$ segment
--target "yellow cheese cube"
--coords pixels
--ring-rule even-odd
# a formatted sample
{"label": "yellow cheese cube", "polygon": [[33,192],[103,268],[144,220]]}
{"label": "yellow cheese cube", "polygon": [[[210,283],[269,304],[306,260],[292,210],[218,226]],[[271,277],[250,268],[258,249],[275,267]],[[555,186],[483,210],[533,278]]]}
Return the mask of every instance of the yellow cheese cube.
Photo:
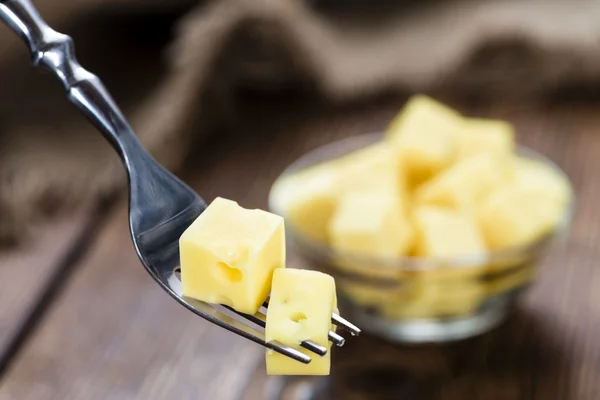
{"label": "yellow cheese cube", "polygon": [[472,209],[481,198],[490,192],[492,188],[505,181],[509,178],[511,171],[509,164],[509,156],[497,156],[483,153],[461,160],[418,188],[415,194],[415,201],[424,204],[449,207],[467,210]]}
{"label": "yellow cheese cube", "polygon": [[366,307],[375,307],[386,304],[409,301],[410,291],[407,287],[409,285],[401,285],[390,287],[351,280],[343,281],[338,284],[340,292],[354,303]]}
{"label": "yellow cheese cube", "polygon": [[569,202],[571,195],[569,184],[566,178],[555,170],[540,161],[521,157],[515,157],[514,164],[514,178],[517,184],[527,189],[528,191],[544,198],[551,199],[561,204],[565,205]]}
{"label": "yellow cheese cube", "polygon": [[494,190],[483,203],[478,213],[480,225],[487,244],[492,249],[502,249],[517,246],[527,245],[532,243],[553,231],[564,215],[565,205],[546,196],[540,195],[536,187],[530,188],[514,183],[508,183]]}
{"label": "yellow cheese cube", "polygon": [[313,240],[324,243],[328,242],[327,227],[336,207],[337,198],[338,176],[332,166],[328,164],[316,166],[284,178],[274,186],[271,200],[277,207],[282,209],[288,223],[288,227]]}
{"label": "yellow cheese cube", "polygon": [[396,196],[402,207],[406,207],[407,197],[404,180],[398,160],[393,150],[387,143],[379,142],[348,154],[340,158],[317,165],[284,178],[275,184],[272,193],[272,201],[277,208],[281,208],[289,222],[288,228],[296,229],[302,234],[318,242],[327,243],[329,239],[327,229],[329,222],[335,211],[339,197],[345,193],[352,192],[388,191],[390,195]]}
{"label": "yellow cheese cube", "polygon": [[486,294],[485,287],[477,282],[464,280],[465,281],[457,281],[433,283],[429,282],[420,284],[415,282],[414,294],[408,299],[403,302],[398,302],[386,304],[381,308],[381,312],[386,316],[392,318],[432,318],[448,316],[456,317],[465,315],[475,312],[484,299]]}
{"label": "yellow cheese cube", "polygon": [[[445,258],[466,256],[473,257],[481,257],[483,263],[485,256],[486,248],[481,234],[476,223],[476,219],[469,214],[457,211],[427,206],[421,206],[414,211],[414,220],[417,236],[416,253],[420,256],[439,258]],[[478,261],[473,258],[473,262]]]}
{"label": "yellow cheese cube", "polygon": [[[272,341],[277,341],[285,345],[290,346],[310,356],[313,360],[308,364],[303,364],[271,350],[266,350],[266,358],[267,374],[272,375],[328,375],[330,371],[330,355],[331,345],[328,340],[328,333],[332,328],[331,316],[333,312],[337,310],[337,299],[334,279],[328,275],[315,271],[292,269],[277,269],[273,276],[272,290],[267,313],[265,336],[267,342]],[[329,349],[327,355],[320,357],[300,347],[300,342],[310,340]]]}
{"label": "yellow cheese cube", "polygon": [[430,283],[425,283],[419,292],[417,299],[419,303],[429,305],[433,315],[442,316],[457,316],[471,313],[475,311],[482,301],[486,294],[484,286],[475,281],[463,280],[465,281]]}
{"label": "yellow cheese cube", "polygon": [[568,182],[561,174],[539,161],[520,157],[515,157],[514,162],[514,175],[511,181],[494,190],[481,206],[478,214],[483,233],[488,244],[493,249],[499,249],[530,244],[554,230],[564,216],[571,197],[571,192]]}
{"label": "yellow cheese cube", "polygon": [[387,138],[392,144],[405,167],[411,185],[415,185],[429,178],[447,166],[455,159],[457,150],[456,139],[462,129],[462,117],[455,111],[425,96],[415,96],[408,103],[403,110],[391,123],[387,130]]}
{"label": "yellow cheese cube", "polygon": [[387,188],[397,193],[393,194],[406,199],[406,188],[405,175],[401,163],[394,150],[388,142],[379,142],[349,154],[334,162],[339,178],[339,190],[341,194],[353,191],[367,192],[373,190],[378,190]]}
{"label": "yellow cheese cube", "polygon": [[336,250],[342,253],[358,254],[393,259],[408,252],[412,246],[414,233],[410,223],[399,206],[396,197],[383,194],[375,191],[367,193],[349,193],[341,198],[336,212],[331,221],[329,231],[331,246]]}
{"label": "yellow cheese cube", "polygon": [[482,153],[491,154],[510,154],[514,151],[515,143],[515,136],[514,127],[507,122],[498,120],[476,119],[465,119],[463,131],[458,136],[457,142],[458,150],[458,157],[463,158]]}
{"label": "yellow cheese cube", "polygon": [[273,270],[285,267],[285,247],[284,224],[282,217],[260,210],[251,210],[240,207],[236,202],[221,198],[216,198],[180,237],[181,274],[183,295],[209,303],[218,303],[230,306],[239,311],[250,314],[256,313],[270,292]]}

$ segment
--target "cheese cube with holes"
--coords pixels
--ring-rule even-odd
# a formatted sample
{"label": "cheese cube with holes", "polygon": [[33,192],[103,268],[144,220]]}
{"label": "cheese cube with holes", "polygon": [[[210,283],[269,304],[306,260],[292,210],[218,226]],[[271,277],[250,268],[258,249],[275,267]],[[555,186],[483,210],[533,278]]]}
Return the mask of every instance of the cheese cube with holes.
{"label": "cheese cube with holes", "polygon": [[496,186],[507,180],[511,173],[510,157],[506,155],[497,155],[481,153],[464,159],[458,162],[418,188],[415,193],[415,198],[418,203],[468,210],[473,209],[476,203]]}
{"label": "cheese cube with holes", "polygon": [[386,137],[394,147],[406,170],[411,186],[417,185],[433,176],[446,167],[454,160],[457,154],[456,140],[463,128],[463,120],[459,113],[425,96],[415,96],[408,103],[403,110],[389,125]]}
{"label": "cheese cube with holes", "polygon": [[217,197],[180,237],[180,255],[183,295],[209,303],[224,304],[244,313],[255,314],[270,293],[273,270],[285,267],[285,246],[284,223],[281,217],[262,210],[252,210],[243,208],[233,201]]}
{"label": "cheese cube with holes", "polygon": [[414,212],[415,225],[417,232],[416,254],[420,256],[436,258],[445,258],[465,256],[481,257],[483,263],[486,250],[485,243],[477,225],[476,219],[468,213],[464,213],[459,211],[428,206],[420,206]]}
{"label": "cheese cube with holes", "polygon": [[515,146],[515,135],[514,128],[510,123],[503,121],[472,118],[465,120],[463,131],[457,136],[458,158],[460,159],[482,153],[491,154],[512,154]]}
{"label": "cheese cube with holes", "polygon": [[[309,355],[312,359],[309,364],[304,364],[268,349],[266,351],[266,359],[267,373],[271,375],[328,375],[330,371],[330,362],[331,344],[328,339],[328,333],[332,328],[331,316],[333,312],[337,312],[337,302],[335,282],[332,277],[321,272],[295,269],[279,269],[274,272],[272,290],[267,315],[265,336],[267,341],[276,341]],[[321,357],[300,347],[301,342],[308,340],[312,341],[327,348],[328,352],[325,356]]]}
{"label": "cheese cube with holes", "polygon": [[376,191],[362,193],[358,192],[348,194],[341,199],[336,212],[331,221],[329,232],[333,249],[342,253],[356,254],[383,258],[394,259],[401,255],[408,253],[413,243],[413,229],[404,211],[400,206],[397,197]]}

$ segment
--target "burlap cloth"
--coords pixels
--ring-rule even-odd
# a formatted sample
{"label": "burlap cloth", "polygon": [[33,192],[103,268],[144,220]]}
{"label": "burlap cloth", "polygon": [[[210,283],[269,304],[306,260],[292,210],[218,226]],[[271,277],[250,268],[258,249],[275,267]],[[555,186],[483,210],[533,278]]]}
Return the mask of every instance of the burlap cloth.
{"label": "burlap cloth", "polygon": [[[78,56],[83,65],[100,76],[124,110],[144,144],[167,168],[178,169],[194,144],[226,119],[233,86],[244,80],[258,84],[312,83],[329,101],[340,102],[389,91],[429,91],[441,88],[487,96],[510,95],[538,97],[567,86],[594,86],[600,82],[600,2],[596,0],[478,0],[467,1],[255,0],[217,0],[200,3],[188,0],[40,0],[35,3],[52,26],[75,37]],[[46,217],[111,194],[123,187],[125,177],[116,156],[102,138],[67,103],[57,82],[31,68],[23,45],[3,26],[0,30],[0,243],[26,237]]]}

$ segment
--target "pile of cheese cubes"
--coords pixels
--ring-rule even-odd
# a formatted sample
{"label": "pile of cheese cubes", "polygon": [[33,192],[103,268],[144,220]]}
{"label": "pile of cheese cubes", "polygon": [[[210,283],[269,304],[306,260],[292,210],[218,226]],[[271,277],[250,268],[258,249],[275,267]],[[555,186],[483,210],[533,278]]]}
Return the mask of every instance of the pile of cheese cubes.
{"label": "pile of cheese cubes", "polygon": [[285,246],[284,221],[281,217],[262,210],[241,208],[236,202],[217,197],[180,237],[180,261],[183,295],[208,303],[227,305],[240,312],[265,318],[259,311],[270,294],[269,304],[266,319],[265,341],[277,341],[311,356],[312,361],[306,365],[270,350],[266,353],[267,369],[268,374],[293,375],[328,375],[330,368],[330,350],[324,357],[320,357],[300,347],[300,343],[309,340],[330,349],[328,334],[334,328],[331,321],[333,312],[337,312],[337,299],[334,278],[321,272],[285,268]]}
{"label": "pile of cheese cubes", "polygon": [[402,256],[414,256],[432,258],[449,258],[470,255],[485,254],[491,251],[529,244],[552,232],[563,216],[570,200],[570,188],[564,177],[545,163],[516,155],[513,126],[503,121],[466,118],[448,107],[425,96],[414,96],[391,123],[381,141],[341,157],[298,172],[279,181],[274,188],[273,196],[281,207],[291,227],[305,237],[345,254],[361,254],[379,258],[393,259]]}
{"label": "pile of cheese cubes", "polygon": [[[503,275],[480,278],[497,267],[486,264],[490,254],[499,250],[527,246],[554,232],[565,216],[571,196],[569,183],[562,174],[544,162],[518,155],[515,150],[514,128],[505,121],[468,118],[427,96],[414,96],[390,124],[380,141],[343,156],[281,178],[272,189],[272,200],[287,218],[288,226],[297,236],[332,250],[338,267],[352,270],[369,278],[376,277],[403,283],[387,289],[370,283],[338,279],[339,290],[356,304],[375,309],[386,317],[398,319],[460,316],[474,312],[486,298],[524,285],[532,279],[535,259],[521,259],[503,266]],[[425,260],[427,269],[403,271],[376,267],[379,260],[396,261],[400,258]],[[435,269],[439,265],[451,259],[457,264],[466,259],[474,266],[467,268]],[[364,265],[369,259],[374,265]]]}

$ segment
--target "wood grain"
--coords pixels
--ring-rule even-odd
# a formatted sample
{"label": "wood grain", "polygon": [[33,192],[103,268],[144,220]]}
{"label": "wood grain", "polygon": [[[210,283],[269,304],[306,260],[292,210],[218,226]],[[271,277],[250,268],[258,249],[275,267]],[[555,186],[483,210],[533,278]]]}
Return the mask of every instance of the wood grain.
{"label": "wood grain", "polygon": [[25,350],[8,375],[0,392],[0,399],[128,399],[193,398],[210,398],[215,392],[228,396],[242,382],[230,382],[229,368],[238,373],[250,366],[257,349],[241,339],[227,335],[184,309],[174,301],[153,281],[140,264],[130,242],[125,207],[121,207],[111,218],[96,247],[89,255],[68,288],[47,317],[47,322]]}
{"label": "wood grain", "polygon": [[[570,174],[578,194],[578,211],[568,243],[551,260],[513,318],[495,331],[474,339],[444,346],[409,347],[391,344],[368,335],[348,342],[345,348],[334,353],[333,373],[320,398],[325,399],[423,399],[427,400],[596,399],[600,397],[600,381],[596,380],[600,356],[600,273],[595,266],[600,256],[600,231],[599,182],[600,118],[592,109],[522,107],[516,104],[495,106],[462,103],[460,109],[471,114],[506,118],[517,125],[521,141],[551,157]],[[220,330],[190,314],[167,297],[140,266],[128,238],[125,209],[121,208],[112,216],[105,231],[41,327],[5,377],[0,392],[0,400],[77,399],[264,399],[265,378],[260,348]],[[237,199],[245,207],[265,207],[270,183],[289,162],[312,148],[337,138],[381,129],[397,109],[402,100],[393,100],[336,110],[312,108],[308,112],[279,100],[269,103],[255,103],[234,123],[235,133],[225,132],[206,144],[188,166],[187,180],[209,201],[217,195]]]}
{"label": "wood grain", "polygon": [[56,273],[61,268],[84,232],[89,227],[90,219],[85,214],[81,213],[64,220],[58,221],[52,224],[34,240],[21,247],[0,253],[0,364],[4,363],[16,342],[24,334],[23,330],[29,318],[34,311]]}

